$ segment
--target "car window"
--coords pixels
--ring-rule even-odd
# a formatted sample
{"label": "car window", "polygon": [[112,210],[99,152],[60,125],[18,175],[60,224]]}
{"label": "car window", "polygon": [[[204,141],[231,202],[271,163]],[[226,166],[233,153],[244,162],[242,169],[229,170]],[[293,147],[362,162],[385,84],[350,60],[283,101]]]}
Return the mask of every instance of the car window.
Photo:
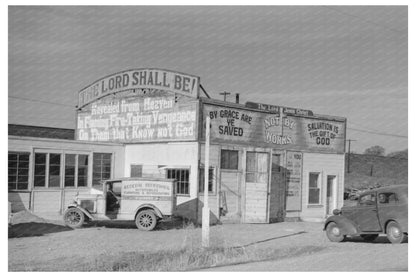
{"label": "car window", "polygon": [[368,206],[375,205],[376,202],[375,193],[371,194],[367,194],[360,197],[359,201],[359,205],[362,206]]}
{"label": "car window", "polygon": [[117,196],[121,196],[121,194],[122,182],[114,182],[113,185],[112,189],[115,195]]}
{"label": "car window", "polygon": [[387,205],[396,204],[397,202],[397,197],[395,193],[383,192],[378,194],[378,203],[381,205]]}

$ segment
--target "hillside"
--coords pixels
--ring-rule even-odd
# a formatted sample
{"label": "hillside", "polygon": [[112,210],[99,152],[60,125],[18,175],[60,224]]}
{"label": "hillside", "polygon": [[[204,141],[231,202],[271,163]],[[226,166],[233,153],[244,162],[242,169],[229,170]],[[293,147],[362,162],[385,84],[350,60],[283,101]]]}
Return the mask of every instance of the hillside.
{"label": "hillside", "polygon": [[408,184],[408,159],[358,154],[351,154],[349,172],[348,174],[348,153],[346,156],[346,167],[345,171],[346,175],[345,182],[345,188],[362,188],[380,185],[382,186],[396,184]]}

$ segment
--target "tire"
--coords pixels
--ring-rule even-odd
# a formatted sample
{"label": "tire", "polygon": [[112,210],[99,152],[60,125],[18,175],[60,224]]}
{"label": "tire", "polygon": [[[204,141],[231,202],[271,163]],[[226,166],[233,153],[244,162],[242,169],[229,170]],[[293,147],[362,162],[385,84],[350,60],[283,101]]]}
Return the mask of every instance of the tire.
{"label": "tire", "polygon": [[326,229],[326,233],[329,240],[333,242],[341,242],[345,239],[345,235],[342,234],[340,229],[336,223],[335,222],[331,222],[327,225]]}
{"label": "tire", "polygon": [[66,226],[73,228],[81,228],[85,220],[85,216],[83,212],[80,209],[76,208],[70,208],[66,210],[64,214],[64,221]]}
{"label": "tire", "polygon": [[389,222],[386,228],[386,232],[388,240],[393,244],[399,244],[403,242],[407,237],[407,235],[403,233],[403,232],[400,226],[397,222],[393,221],[392,221],[390,222]]}
{"label": "tire", "polygon": [[365,241],[370,242],[374,241],[379,235],[377,234],[364,234],[360,236],[365,240]]}
{"label": "tire", "polygon": [[157,219],[156,214],[152,211],[154,210],[143,210],[138,213],[135,220],[136,225],[139,230],[146,231],[150,231],[154,229],[157,223]]}

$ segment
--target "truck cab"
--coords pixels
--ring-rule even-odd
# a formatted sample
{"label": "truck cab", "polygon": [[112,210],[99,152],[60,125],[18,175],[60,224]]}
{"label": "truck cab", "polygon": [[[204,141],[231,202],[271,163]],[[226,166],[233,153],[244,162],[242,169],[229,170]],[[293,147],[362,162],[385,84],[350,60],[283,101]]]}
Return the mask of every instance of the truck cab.
{"label": "truck cab", "polygon": [[140,230],[149,231],[154,229],[158,221],[164,218],[172,216],[176,203],[176,198],[174,193],[175,179],[147,178],[120,178],[102,181],[101,189],[91,188],[88,193],[76,195],[72,203],[69,204],[64,214],[64,221],[66,225],[73,228],[80,228],[86,220],[96,221],[97,220],[134,220],[137,226]]}

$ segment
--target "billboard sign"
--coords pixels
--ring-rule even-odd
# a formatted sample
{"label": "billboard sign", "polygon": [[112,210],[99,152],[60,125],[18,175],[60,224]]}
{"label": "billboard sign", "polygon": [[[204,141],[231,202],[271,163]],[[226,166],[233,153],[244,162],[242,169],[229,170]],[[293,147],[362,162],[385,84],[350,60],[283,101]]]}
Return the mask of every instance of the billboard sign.
{"label": "billboard sign", "polygon": [[212,104],[204,104],[204,116],[210,116],[211,120],[211,138],[213,142],[231,143],[235,142],[246,145],[250,145],[260,147],[269,147],[279,149],[302,150],[315,150],[319,152],[331,152],[342,153],[345,149],[345,122],[325,119],[296,116],[279,113],[272,114],[259,111],[258,112],[246,109],[234,108],[219,106]]}
{"label": "billboard sign", "polygon": [[181,103],[176,103],[174,95],[165,94],[157,97],[134,97],[124,98],[102,99],[92,103],[90,109],[78,112],[76,140],[111,142],[149,142],[164,141],[195,140],[197,136],[197,101],[188,101]]}
{"label": "billboard sign", "polygon": [[78,108],[81,108],[88,104],[108,95],[127,90],[142,89],[158,89],[172,92],[187,96],[194,98],[198,98],[199,84],[199,77],[187,74],[161,69],[133,69],[110,75],[99,80],[81,90],[78,95]]}
{"label": "billboard sign", "polygon": [[277,113],[305,116],[313,116],[313,112],[309,110],[306,110],[297,108],[293,108],[282,106],[278,106],[253,102],[246,102],[245,106],[251,108],[267,111]]}

